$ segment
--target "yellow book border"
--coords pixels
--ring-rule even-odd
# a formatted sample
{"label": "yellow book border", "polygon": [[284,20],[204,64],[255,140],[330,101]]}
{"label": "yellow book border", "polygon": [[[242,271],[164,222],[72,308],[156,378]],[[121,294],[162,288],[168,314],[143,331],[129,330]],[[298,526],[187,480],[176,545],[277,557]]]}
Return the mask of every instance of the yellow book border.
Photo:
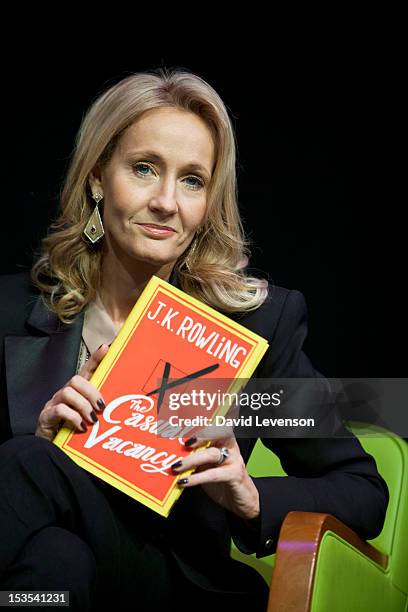
{"label": "yellow book border", "polygon": [[[156,276],[152,276],[116,337],[113,341],[108,352],[89,381],[99,390],[125,348],[144,313],[159,291],[189,307],[199,315],[204,312],[207,319],[227,329],[231,330],[239,337],[253,346],[249,354],[233,379],[227,393],[238,392],[242,385],[240,379],[250,378],[256,367],[269,346],[265,339],[190,295]],[[76,429],[64,425],[57,434],[53,442],[63,450],[80,466],[163,516],[167,518],[172,507],[183,491],[176,483],[175,479],[164,500],[159,500],[147,492],[134,485],[110,470],[74,449],[68,446],[71,439]],[[230,406],[224,405],[218,408],[217,414],[225,414]],[[191,469],[177,475],[177,480],[191,473],[195,470]],[[192,451],[202,450],[203,446]],[[211,440],[205,446],[211,445]]]}

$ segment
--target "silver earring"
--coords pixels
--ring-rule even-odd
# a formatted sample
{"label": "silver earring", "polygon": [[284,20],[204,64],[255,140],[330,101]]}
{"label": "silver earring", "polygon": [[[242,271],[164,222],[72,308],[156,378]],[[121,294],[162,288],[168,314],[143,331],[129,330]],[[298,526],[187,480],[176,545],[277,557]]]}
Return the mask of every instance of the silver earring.
{"label": "silver earring", "polygon": [[191,262],[196,252],[199,239],[200,236],[203,231],[203,226],[201,226],[196,230],[196,234],[192,242],[189,246],[189,249],[186,257],[184,261],[184,265],[185,265],[190,275],[192,271]]}
{"label": "silver earring", "polygon": [[94,210],[91,215],[83,232],[90,242],[94,244],[105,234],[101,218],[98,207],[99,202],[103,199],[103,196],[98,192],[92,195],[92,196],[96,203]]}

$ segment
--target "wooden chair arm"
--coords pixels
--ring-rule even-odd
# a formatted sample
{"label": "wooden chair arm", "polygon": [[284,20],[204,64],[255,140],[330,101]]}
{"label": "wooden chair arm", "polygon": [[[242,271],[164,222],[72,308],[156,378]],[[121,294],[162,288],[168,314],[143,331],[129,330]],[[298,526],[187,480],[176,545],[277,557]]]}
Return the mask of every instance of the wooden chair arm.
{"label": "wooden chair arm", "polygon": [[312,598],[313,586],[317,557],[321,541],[325,532],[329,529],[383,568],[387,567],[388,557],[360,538],[356,533],[330,514],[292,511],[287,514],[281,528],[276,553],[275,566],[273,572],[268,605],[268,612],[309,612]]}

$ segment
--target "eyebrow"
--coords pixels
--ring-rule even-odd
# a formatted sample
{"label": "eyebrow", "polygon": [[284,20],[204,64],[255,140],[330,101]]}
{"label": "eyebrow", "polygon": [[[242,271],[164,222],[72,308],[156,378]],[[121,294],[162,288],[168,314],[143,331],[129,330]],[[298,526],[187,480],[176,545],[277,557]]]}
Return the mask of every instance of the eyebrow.
{"label": "eyebrow", "polygon": [[[134,150],[127,153],[133,155],[142,155],[148,157],[157,162],[162,162],[164,161],[163,157],[159,154],[151,150]],[[207,175],[207,178],[211,178],[211,175],[205,167],[201,164],[197,162],[190,162],[184,166],[184,170],[193,171],[197,171]]]}

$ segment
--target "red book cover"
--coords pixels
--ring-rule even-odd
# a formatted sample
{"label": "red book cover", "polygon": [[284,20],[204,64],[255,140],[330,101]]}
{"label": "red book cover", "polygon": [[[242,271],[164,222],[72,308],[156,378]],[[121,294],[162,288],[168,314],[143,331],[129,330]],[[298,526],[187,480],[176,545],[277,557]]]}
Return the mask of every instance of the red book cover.
{"label": "red book cover", "polygon": [[237,393],[244,379],[249,379],[269,345],[266,340],[167,282],[153,275],[90,381],[102,393],[107,408],[98,415],[98,421],[84,433],[64,425],[52,441],[82,467],[160,514],[166,517],[183,490],[176,481],[192,472],[174,473],[171,469],[172,464],[194,451],[184,447],[185,440],[211,423],[211,417],[228,412],[229,405],[223,394]]}

